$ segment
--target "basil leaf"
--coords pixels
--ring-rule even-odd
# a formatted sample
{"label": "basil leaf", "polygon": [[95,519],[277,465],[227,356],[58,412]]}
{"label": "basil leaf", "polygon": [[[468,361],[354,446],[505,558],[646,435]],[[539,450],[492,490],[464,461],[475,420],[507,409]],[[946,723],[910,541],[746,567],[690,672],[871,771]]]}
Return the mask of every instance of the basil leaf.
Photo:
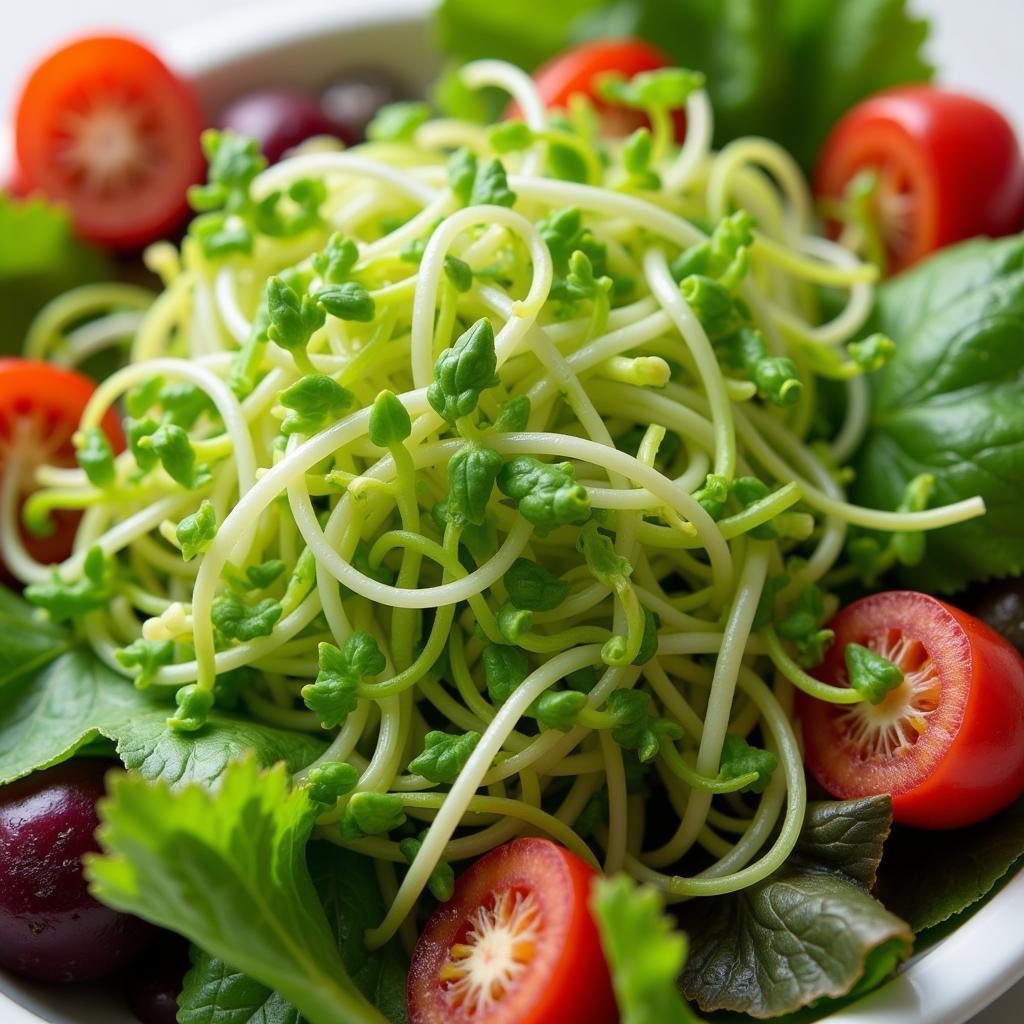
{"label": "basil leaf", "polygon": [[842,802],[812,803],[795,852],[796,856],[763,881],[727,896],[692,901],[683,908],[680,919],[691,939],[690,957],[680,980],[684,993],[704,1010],[731,1010],[761,1018],[794,1012],[826,998],[836,999],[872,988],[885,979],[910,952],[914,937],[908,925],[869,894],[867,884],[873,879],[891,823],[891,804],[887,797]]}
{"label": "basil leaf", "polygon": [[[361,941],[364,930],[380,922],[386,909],[379,892],[371,861],[362,855],[321,843],[312,843],[306,855],[310,873],[349,974],[360,990],[394,1024],[407,1024],[405,992],[407,964],[400,948],[394,942],[370,955]],[[179,1001],[178,1024],[305,1024],[295,1007],[277,993],[194,946],[192,953],[193,967],[186,977]]]}
{"label": "basil leaf", "polygon": [[983,899],[1024,855],[1024,798],[1001,813],[975,826],[947,831],[923,831],[897,827],[886,845],[886,853],[879,875],[878,895],[888,907],[906,919],[916,933],[940,924]]}
{"label": "basil leaf", "polygon": [[60,762],[100,736],[113,741],[124,764],[151,779],[164,779],[175,787],[194,780],[208,785],[217,781],[230,760],[252,750],[262,764],[284,761],[289,769],[295,771],[314,760],[324,750],[324,743],[315,737],[276,728],[215,711],[202,731],[185,736],[166,728],[170,705],[158,702],[99,661],[90,650],[74,649],[61,654],[43,669],[7,686],[0,712],[0,785]]}
{"label": "basil leaf", "polygon": [[1024,410],[1020,384],[1024,370],[1024,235],[996,242],[978,241],[952,248],[881,287],[875,323],[894,338],[898,346],[890,363],[874,377],[871,427],[858,458],[854,497],[860,503],[878,508],[897,509],[910,482],[924,472],[935,476],[931,503],[936,506],[981,494],[988,508],[985,517],[925,534],[927,555],[915,566],[901,570],[905,584],[929,592],[952,592],[975,580],[1024,572],[1024,521],[1019,513],[1024,501]]}

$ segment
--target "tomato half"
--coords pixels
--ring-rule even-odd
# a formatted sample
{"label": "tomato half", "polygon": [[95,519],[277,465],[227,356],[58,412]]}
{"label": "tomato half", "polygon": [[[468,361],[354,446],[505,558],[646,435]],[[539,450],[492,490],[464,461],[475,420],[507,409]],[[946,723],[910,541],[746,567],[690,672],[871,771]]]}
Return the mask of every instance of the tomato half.
{"label": "tomato half", "polygon": [[77,40],[44,60],[28,78],[18,103],[15,126],[19,184],[28,192],[40,191],[50,199],[67,203],[80,236],[116,248],[135,249],[176,228],[187,211],[185,189],[201,179],[204,165],[199,142],[203,121],[195,93],[146,47],[127,38],[103,36]]}
{"label": "tomato half", "polygon": [[988,104],[965,95],[923,84],[886,91],[857,105],[841,119],[824,145],[815,174],[815,192],[822,198],[841,199],[850,181],[861,171],[872,168],[879,176],[876,211],[893,270],[905,268],[938,248],[977,235],[1001,236],[1020,230],[1024,216],[1024,162],[1014,131],[1004,116]]}
{"label": "tomato half", "polygon": [[836,685],[847,685],[844,656],[847,643],[864,644],[901,667],[905,679],[878,704],[834,705],[799,694],[797,709],[802,721],[807,767],[828,792],[841,800],[890,792],[896,821],[923,828],[953,828],[975,823],[1001,810],[1024,792],[1024,659],[1011,645],[980,620],[935,598],[908,590],[875,594],[848,605],[830,624],[836,638],[816,675]]}
{"label": "tomato half", "polygon": [[458,879],[453,898],[435,911],[416,945],[410,969],[408,993],[410,1024],[616,1024],[618,1013],[606,963],[588,903],[595,871],[576,855],[546,839],[525,838],[503,845],[479,860]]}
{"label": "tomato half", "polygon": [[[578,46],[548,61],[535,71],[533,76],[540,94],[549,108],[566,109],[573,94],[582,94],[594,103],[601,115],[604,131],[610,135],[624,136],[647,123],[646,117],[640,112],[610,106],[599,98],[596,91],[596,80],[610,72],[618,72],[630,79],[640,73],[670,66],[672,62],[661,50],[639,39],[598,40]],[[685,112],[677,110],[674,114],[677,140],[682,140],[686,130]]]}
{"label": "tomato half", "polygon": [[[25,359],[0,359],[0,478],[6,473],[12,454],[17,456],[21,502],[37,488],[33,475],[38,465],[75,466],[76,461],[72,438],[95,387],[91,380],[75,371]],[[39,562],[56,563],[69,556],[79,513],[58,510],[53,516],[55,528],[49,537],[35,537],[22,528],[22,540],[29,553]],[[115,411],[109,410],[103,421],[103,428],[115,452],[123,450],[126,441]]]}

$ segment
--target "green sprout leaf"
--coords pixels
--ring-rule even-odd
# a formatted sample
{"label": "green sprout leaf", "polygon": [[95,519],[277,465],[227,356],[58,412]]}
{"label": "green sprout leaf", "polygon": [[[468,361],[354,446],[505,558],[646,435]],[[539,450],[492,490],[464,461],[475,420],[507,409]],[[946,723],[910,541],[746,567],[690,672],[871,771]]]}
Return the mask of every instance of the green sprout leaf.
{"label": "green sprout leaf", "polygon": [[554,576],[542,566],[526,558],[519,558],[510,567],[503,580],[510,600],[515,607],[536,612],[550,611],[558,607],[567,597],[570,587],[569,583]]}
{"label": "green sprout leaf", "polygon": [[135,686],[141,690],[149,686],[159,669],[172,663],[175,651],[174,641],[169,640],[151,641],[139,637],[129,645],[114,652],[118,663],[129,669],[135,668],[140,669],[134,678]]}
{"label": "green sprout leaf", "polygon": [[328,285],[317,291],[316,298],[327,313],[340,320],[368,323],[373,321],[376,314],[375,301],[363,285],[353,281]]}
{"label": "green sprout leaf", "polygon": [[410,416],[405,407],[393,392],[385,390],[378,394],[371,411],[368,430],[369,438],[373,444],[386,448],[399,445],[409,437],[412,429]]}
{"label": "green sprout leaf", "polygon": [[329,643],[319,644],[319,671],[314,683],[303,686],[301,694],[306,706],[319,716],[324,728],[333,728],[343,724],[358,702],[358,687],[363,680],[376,675],[384,670],[386,662],[374,637],[366,632],[359,631],[352,634],[340,649]]}
{"label": "green sprout leaf", "polygon": [[514,501],[521,515],[536,527],[539,533],[543,535],[560,526],[585,521],[591,514],[589,495],[584,487],[576,483],[574,469],[570,463],[547,464],[528,456],[520,456],[505,463],[497,477],[498,490]]}
{"label": "green sprout leaf", "polygon": [[492,325],[488,319],[482,317],[460,336],[452,346],[444,350],[434,364],[434,379],[427,391],[427,398],[432,408],[447,421],[452,422],[475,411],[482,391],[498,383],[496,372],[497,362]]}
{"label": "green sprout leaf", "polygon": [[281,393],[280,402],[289,411],[282,422],[281,430],[286,436],[294,433],[312,435],[330,425],[347,412],[353,402],[353,395],[329,376],[322,374],[307,374],[291,385]]}
{"label": "green sprout leaf", "polygon": [[425,103],[417,101],[401,101],[381,108],[367,127],[366,132],[367,139],[372,142],[411,142],[417,130],[430,119],[431,114],[430,107]]}
{"label": "green sprout leaf", "polygon": [[306,781],[310,798],[317,803],[326,806],[334,806],[339,798],[352,792],[358,783],[359,773],[352,766],[345,762],[333,761],[318,765],[309,771]]}
{"label": "green sprout leaf", "polygon": [[474,444],[469,444],[457,450],[448,463],[447,471],[449,488],[446,509],[447,520],[458,527],[470,524],[481,526],[485,522],[487,505],[490,499],[497,476],[503,464],[502,456],[492,448]]}
{"label": "green sprout leaf", "polygon": [[778,764],[776,755],[766,750],[751,746],[740,736],[728,732],[725,738],[718,777],[722,780],[733,780],[752,773],[757,773],[757,780],[744,787],[741,792],[762,793],[767,787]]}
{"label": "green sprout leaf", "polygon": [[81,443],[76,445],[76,457],[79,465],[84,471],[91,484],[99,488],[109,487],[115,481],[115,468],[113,451],[109,441],[103,430],[97,427],[92,427],[82,432]]}
{"label": "green sprout leaf", "polygon": [[482,656],[484,667],[487,690],[491,700],[496,705],[502,705],[527,677],[530,671],[529,663],[526,653],[518,647],[496,644],[492,644],[484,648]]}
{"label": "green sprout leaf", "polygon": [[436,784],[452,784],[461,772],[480,739],[480,733],[470,731],[456,736],[440,731],[431,731],[426,734],[424,741],[424,750],[408,765],[408,772],[422,776]]}
{"label": "green sprout leaf", "polygon": [[274,626],[282,614],[281,602],[268,598],[262,600],[251,606],[245,604],[236,593],[230,591],[214,599],[211,614],[213,624],[220,633],[227,638],[243,642],[270,635]]}
{"label": "green sprout leaf", "polygon": [[345,806],[341,823],[341,834],[344,839],[350,841],[370,836],[385,834],[403,825],[406,820],[401,799],[398,795],[361,791],[351,796]]}
{"label": "green sprout leaf", "polygon": [[884,701],[889,692],[901,685],[904,680],[904,674],[900,667],[868,647],[855,643],[848,643],[845,648],[844,657],[850,686],[859,692],[871,703],[877,705]]}
{"label": "green sprout leaf", "polygon": [[55,569],[49,581],[31,584],[25,588],[24,597],[32,604],[45,610],[53,621],[59,623],[71,620],[108,606],[112,595],[109,581],[110,567],[101,548],[97,545],[90,549],[85,560],[83,576],[74,582],[65,582]]}

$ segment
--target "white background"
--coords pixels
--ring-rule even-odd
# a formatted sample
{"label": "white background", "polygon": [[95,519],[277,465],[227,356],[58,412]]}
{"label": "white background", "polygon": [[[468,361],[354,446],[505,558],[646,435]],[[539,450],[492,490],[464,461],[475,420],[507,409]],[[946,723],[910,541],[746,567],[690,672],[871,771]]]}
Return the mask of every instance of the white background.
{"label": "white background", "polygon": [[[233,10],[240,20],[253,5],[252,0],[2,0],[4,23],[0,38],[0,124],[9,115],[21,77],[37,56],[68,35],[84,29],[116,29],[134,31],[158,44],[163,33],[194,24],[199,19]],[[1024,138],[1024,82],[1022,46],[1024,39],[1024,0],[910,0],[914,8],[936,18],[931,51],[945,81],[998,101]],[[975,1020],[974,1024],[1022,1024],[1024,1020],[1024,982]],[[278,0],[296,6],[325,5],[325,0]],[[375,0],[334,0],[330,5],[372,4]]]}

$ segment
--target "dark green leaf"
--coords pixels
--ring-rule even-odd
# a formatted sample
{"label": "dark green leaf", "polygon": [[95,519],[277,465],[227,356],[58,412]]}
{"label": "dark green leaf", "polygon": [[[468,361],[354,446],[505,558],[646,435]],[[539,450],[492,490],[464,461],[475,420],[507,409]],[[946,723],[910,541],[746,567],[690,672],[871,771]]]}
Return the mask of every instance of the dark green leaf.
{"label": "dark green leaf", "polygon": [[975,826],[940,832],[897,827],[887,842],[885,857],[879,872],[878,896],[894,912],[904,917],[916,933],[938,925],[984,898],[1024,855],[1024,800],[1019,800],[1007,810]]}
{"label": "dark green leaf", "polygon": [[888,857],[886,842],[892,822],[892,809],[890,796],[882,795],[853,800],[812,802],[808,804],[804,823],[795,852],[802,858],[832,870],[840,871],[867,888],[873,888],[884,848]]}

